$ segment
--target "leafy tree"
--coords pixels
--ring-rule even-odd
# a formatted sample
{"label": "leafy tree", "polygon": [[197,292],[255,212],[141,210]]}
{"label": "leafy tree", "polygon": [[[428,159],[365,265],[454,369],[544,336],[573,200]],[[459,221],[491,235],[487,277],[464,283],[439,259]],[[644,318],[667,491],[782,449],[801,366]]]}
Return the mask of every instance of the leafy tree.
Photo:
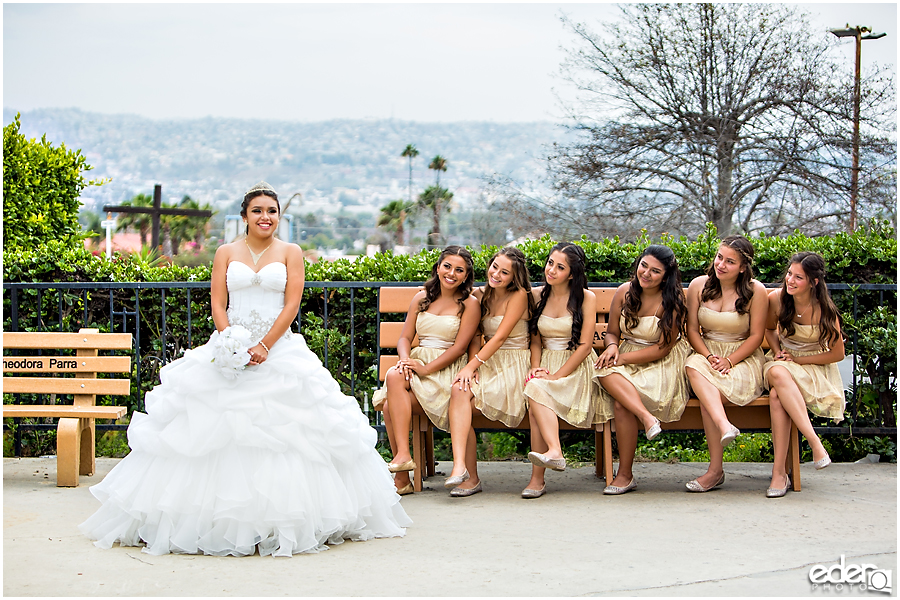
{"label": "leafy tree", "polygon": [[80,240],[80,227],[78,216],[81,204],[79,197],[82,190],[88,185],[102,185],[106,180],[86,180],[82,174],[91,169],[79,150],[68,150],[64,143],[55,148],[43,135],[40,141],[27,139],[20,132],[20,114],[3,129],[3,199],[4,251],[13,248],[35,248],[54,239],[75,246]]}
{"label": "leafy tree", "polygon": [[[586,25],[562,18],[576,40],[563,67],[563,75],[580,90],[578,103],[568,107],[577,141],[558,146],[550,158],[551,178],[560,197],[543,203],[556,205],[550,216],[593,235],[634,234],[642,228],[696,235],[711,221],[724,236],[734,229],[784,235],[797,228],[812,235],[842,230],[848,211],[852,75],[846,76],[846,65],[836,65],[828,52],[832,37],[811,27],[805,15],[789,5],[736,3],[732,4],[622,4],[622,19],[597,34]],[[876,194],[896,187],[896,151],[890,137],[895,98],[891,80],[867,78],[863,119],[862,165],[861,188]],[[524,209],[520,216],[545,215],[546,211]],[[888,186],[875,185],[886,178]]]}
{"label": "leafy tree", "polygon": [[393,236],[395,245],[404,245],[404,225],[410,210],[413,206],[413,203],[402,200],[393,200],[383,207],[377,221],[377,226],[383,227],[391,232]]}
{"label": "leafy tree", "polygon": [[408,144],[402,153],[400,157],[408,157],[409,161],[409,200],[412,204],[412,159],[419,155],[419,151],[417,150],[416,146],[412,144]]}
{"label": "leafy tree", "polygon": [[428,244],[433,247],[440,246],[441,242],[440,215],[444,212],[449,212],[451,208],[451,201],[453,197],[453,193],[446,189],[439,186],[429,186],[418,198],[418,205],[420,209],[430,211],[432,218],[432,227],[428,234]]}
{"label": "leafy tree", "polygon": [[[143,213],[121,213],[117,219],[116,231],[123,231],[129,229],[137,229],[140,235],[142,246],[147,246],[149,242],[149,238],[152,226],[152,215]],[[147,207],[153,207],[154,204],[152,196],[145,194],[138,194],[132,198],[122,202],[122,206]]]}

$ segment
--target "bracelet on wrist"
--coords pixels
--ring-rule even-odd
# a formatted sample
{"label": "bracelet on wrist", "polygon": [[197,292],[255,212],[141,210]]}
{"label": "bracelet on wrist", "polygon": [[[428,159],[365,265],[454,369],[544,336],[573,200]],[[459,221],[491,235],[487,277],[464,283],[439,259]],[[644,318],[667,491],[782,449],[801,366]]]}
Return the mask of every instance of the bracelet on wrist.
{"label": "bracelet on wrist", "polygon": [[268,347],[264,342],[260,340],[258,343],[265,349],[268,354],[270,351]]}
{"label": "bracelet on wrist", "polygon": [[485,364],[486,362],[486,361],[481,359],[478,355],[477,352],[474,357],[482,364]]}
{"label": "bracelet on wrist", "polygon": [[619,345],[618,342],[609,342],[608,344],[607,342],[607,347],[613,346],[613,345],[617,346]]}
{"label": "bracelet on wrist", "polygon": [[730,368],[734,369],[734,365],[732,362],[730,358],[726,357],[725,358],[728,362],[730,366]]}
{"label": "bracelet on wrist", "polygon": [[706,360],[708,360],[712,355],[713,357],[713,353],[711,352],[707,355],[706,356]]}

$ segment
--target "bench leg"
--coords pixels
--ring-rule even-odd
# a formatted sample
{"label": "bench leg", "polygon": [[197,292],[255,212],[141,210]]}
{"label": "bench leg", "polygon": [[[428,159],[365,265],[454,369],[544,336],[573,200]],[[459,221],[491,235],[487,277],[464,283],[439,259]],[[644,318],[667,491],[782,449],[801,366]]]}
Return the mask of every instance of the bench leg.
{"label": "bench leg", "polygon": [[84,475],[89,476],[94,474],[95,470],[95,419],[81,419],[80,452],[80,462],[79,475]]}
{"label": "bench leg", "polygon": [[414,492],[422,492],[423,468],[425,465],[424,447],[425,443],[423,432],[423,420],[427,422],[427,417],[420,415],[413,414],[411,420],[413,439],[413,457],[416,467],[414,471],[413,480]]}
{"label": "bench leg", "polygon": [[790,433],[790,442],[786,459],[786,463],[785,467],[787,472],[791,474],[793,491],[797,492],[801,491],[800,456],[799,437],[799,433],[796,426],[792,421]]}
{"label": "bench leg", "polygon": [[81,450],[82,419],[74,418],[60,418],[58,423],[57,438],[57,487],[77,487],[79,478]]}
{"label": "bench leg", "polygon": [[436,472],[434,456],[434,430],[430,423],[426,425],[425,440],[425,456],[426,466],[425,477],[435,476]]}

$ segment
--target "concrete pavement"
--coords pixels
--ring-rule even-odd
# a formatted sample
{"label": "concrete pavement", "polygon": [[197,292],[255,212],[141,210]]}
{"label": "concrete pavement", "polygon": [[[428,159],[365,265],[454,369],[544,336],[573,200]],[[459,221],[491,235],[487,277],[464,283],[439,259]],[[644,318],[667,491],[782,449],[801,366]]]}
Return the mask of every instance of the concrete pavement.
{"label": "concrete pavement", "polygon": [[801,467],[803,491],[775,500],[763,497],[769,480],[770,464],[727,463],[725,486],[705,495],[685,493],[684,483],[705,472],[706,463],[640,463],[635,467],[638,489],[621,497],[603,496],[592,467],[572,468],[563,473],[547,472],[547,495],[534,501],[518,498],[529,477],[530,465],[518,462],[491,462],[478,465],[486,492],[467,498],[451,498],[443,488],[441,475],[427,481],[424,492],[403,498],[403,504],[414,522],[405,537],[339,545],[324,553],[276,559],[269,557],[148,556],[136,548],[97,549],[76,528],[99,506],[87,487],[101,480],[118,459],[98,459],[98,473],[75,488],[56,488],[56,458],[4,459],[3,593],[7,596],[612,596],[884,596],[870,591],[813,589],[808,576],[812,565],[834,566],[844,554],[846,564],[870,564],[897,573],[897,470],[894,464],[837,464],[817,473],[809,463]]}

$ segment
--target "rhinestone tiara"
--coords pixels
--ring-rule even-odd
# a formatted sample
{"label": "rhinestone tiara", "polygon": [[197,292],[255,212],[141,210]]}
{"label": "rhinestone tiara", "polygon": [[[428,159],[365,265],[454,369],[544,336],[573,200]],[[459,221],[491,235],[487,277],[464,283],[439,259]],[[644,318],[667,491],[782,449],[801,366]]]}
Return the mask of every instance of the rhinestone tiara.
{"label": "rhinestone tiara", "polygon": [[274,194],[275,192],[274,188],[271,185],[264,181],[263,181],[256,184],[244,193],[245,198],[250,195],[256,192],[270,192]]}

